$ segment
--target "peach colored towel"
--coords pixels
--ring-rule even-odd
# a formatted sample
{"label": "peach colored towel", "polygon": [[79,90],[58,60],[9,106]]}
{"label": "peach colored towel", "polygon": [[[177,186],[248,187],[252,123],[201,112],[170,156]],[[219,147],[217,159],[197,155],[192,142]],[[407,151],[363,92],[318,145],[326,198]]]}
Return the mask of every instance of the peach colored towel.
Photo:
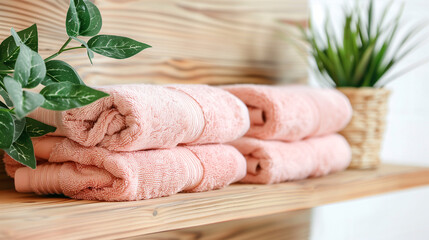
{"label": "peach colored towel", "polygon": [[168,149],[127,152],[114,152],[98,147],[83,147],[68,139],[60,137],[45,137],[33,140],[36,151],[36,156],[39,160],[36,170],[24,167],[6,155],[4,159],[7,173],[15,179],[15,187],[18,192],[34,192],[38,194],[61,194],[78,199],[113,201],[120,201],[148,199],[171,195],[182,191],[191,192],[207,191],[224,187],[243,178],[246,173],[246,163],[244,158],[234,147],[227,145],[208,145],[179,147]]}
{"label": "peach colored towel", "polygon": [[247,106],[249,110],[251,126],[246,136],[262,139],[289,141],[296,141],[308,137],[324,135],[337,132],[345,127],[351,119],[352,113],[352,109],[349,101],[343,94],[334,89],[320,89],[303,86],[275,86],[249,85],[239,85],[223,86],[223,88],[240,98]]}
{"label": "peach colored towel", "polygon": [[247,176],[240,182],[247,183],[251,183],[270,184],[293,180],[304,179],[308,177],[316,177],[339,171],[345,169],[349,164],[351,160],[351,150],[346,140],[341,135],[335,134],[322,137],[317,137],[296,142],[284,142],[269,140],[261,140],[245,137],[232,142],[231,145],[235,147],[245,156],[247,163]]}
{"label": "peach colored towel", "polygon": [[200,144],[229,142],[243,136],[249,127],[248,111],[244,104],[237,98],[228,92],[218,88],[205,85],[175,85],[165,86],[143,84],[139,85],[127,85],[100,87],[98,89],[109,93],[111,95],[85,107],[61,112],[52,111],[40,108],[29,115],[42,122],[58,127],[57,131],[51,135],[65,136],[84,146],[97,146],[116,151],[130,151],[147,149],[175,147],[179,144],[195,145]]}

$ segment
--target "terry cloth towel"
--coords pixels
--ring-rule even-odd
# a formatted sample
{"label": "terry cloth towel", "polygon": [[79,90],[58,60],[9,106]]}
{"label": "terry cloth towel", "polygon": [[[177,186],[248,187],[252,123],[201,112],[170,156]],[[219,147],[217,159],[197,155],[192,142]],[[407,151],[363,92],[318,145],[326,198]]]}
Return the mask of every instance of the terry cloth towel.
{"label": "terry cloth towel", "polygon": [[228,92],[218,88],[205,85],[176,85],[164,86],[144,84],[140,85],[127,85],[100,87],[96,89],[110,93],[109,97],[103,98],[85,107],[61,112],[53,111],[40,108],[33,112],[28,116],[45,123],[57,127],[57,131],[50,135],[65,136],[84,146],[97,146],[116,151],[129,151],[159,148],[170,148],[182,144],[192,145],[212,143],[222,143],[232,141],[244,135],[250,126],[247,108],[240,100]]}
{"label": "terry cloth towel", "polygon": [[222,87],[241,99],[247,106],[249,110],[251,126],[246,136],[262,139],[271,140],[294,141],[300,140],[307,137],[320,136],[337,132],[344,128],[350,120],[352,115],[352,109],[349,100],[340,92],[334,89],[326,89],[314,88],[303,86],[274,86],[252,85],[233,85]]}
{"label": "terry cloth towel", "polygon": [[251,183],[270,184],[293,180],[304,179],[308,177],[316,177],[325,175],[345,169],[349,164],[351,160],[351,150],[346,140],[341,135],[335,134],[325,136],[312,138],[296,142],[286,142],[267,140],[261,140],[245,137],[232,142],[231,145],[235,147],[245,156],[247,163],[247,176],[240,182],[247,183]]}
{"label": "terry cloth towel", "polygon": [[113,152],[103,148],[95,147],[83,147],[68,139],[60,137],[43,137],[33,140],[38,165],[35,170],[24,167],[5,154],[4,160],[7,173],[15,179],[15,187],[18,192],[34,192],[38,194],[63,194],[72,198],[89,200],[120,201],[148,199],[167,196],[183,191],[190,192],[207,191],[224,187],[243,178],[246,173],[246,163],[244,157],[232,146],[219,144],[181,147],[166,149],[129,152]]}

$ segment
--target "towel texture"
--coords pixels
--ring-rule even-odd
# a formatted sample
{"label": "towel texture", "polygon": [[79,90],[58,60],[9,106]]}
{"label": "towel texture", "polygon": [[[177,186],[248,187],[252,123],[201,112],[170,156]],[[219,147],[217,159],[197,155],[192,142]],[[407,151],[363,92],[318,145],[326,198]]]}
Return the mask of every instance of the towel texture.
{"label": "towel texture", "polygon": [[245,159],[236,149],[228,145],[208,145],[184,147],[178,147],[167,149],[127,152],[114,152],[98,147],[83,147],[68,139],[60,137],[44,137],[33,140],[38,160],[38,166],[36,170],[24,167],[6,155],[4,159],[7,173],[15,179],[16,190],[20,192],[34,192],[38,194],[61,194],[78,199],[113,201],[118,201],[148,199],[171,195],[182,191],[191,192],[196,192],[222,188],[243,178],[246,173]]}
{"label": "towel texture", "polygon": [[351,152],[350,147],[345,139],[341,135],[335,134],[313,138],[295,142],[288,142],[261,140],[245,137],[232,142],[231,145],[235,147],[245,156],[247,163],[247,176],[241,180],[245,183],[251,183],[270,184],[293,180],[304,179],[308,177],[317,177],[345,169],[349,164],[351,160]]}
{"label": "towel texture", "polygon": [[283,86],[239,85],[223,86],[223,88],[238,97],[247,105],[249,112],[251,126],[246,136],[252,137],[260,139],[290,141],[296,141],[304,138],[324,135],[337,132],[345,127],[351,119],[352,113],[352,109],[349,101],[343,94],[334,89],[320,89],[302,86]]}
{"label": "towel texture", "polygon": [[159,148],[168,148],[183,144],[191,145],[213,143],[222,143],[234,140],[245,134],[249,127],[249,121],[247,109],[241,101],[230,93],[221,89],[204,85],[174,85],[168,86],[146,85],[122,85],[96,88],[110,94],[110,96],[84,107],[61,112],[52,111],[40,108],[30,114],[32,118],[57,127],[57,131],[51,135],[65,136],[87,147],[96,146],[116,151],[129,151]]}

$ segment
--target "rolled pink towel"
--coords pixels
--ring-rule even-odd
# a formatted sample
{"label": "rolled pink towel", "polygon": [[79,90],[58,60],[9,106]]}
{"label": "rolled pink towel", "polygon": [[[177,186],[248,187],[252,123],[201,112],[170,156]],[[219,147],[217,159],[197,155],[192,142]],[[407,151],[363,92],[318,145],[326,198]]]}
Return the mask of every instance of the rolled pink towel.
{"label": "rolled pink towel", "polygon": [[246,163],[244,158],[234,147],[227,145],[209,145],[182,147],[167,149],[127,152],[114,152],[98,147],[83,147],[68,139],[60,137],[44,137],[33,141],[39,162],[35,170],[22,166],[6,155],[4,159],[7,173],[15,179],[15,187],[18,192],[34,192],[38,194],[63,194],[72,198],[92,200],[119,201],[148,199],[171,195],[182,191],[191,192],[207,191],[224,187],[243,178],[246,173]]}
{"label": "rolled pink towel", "polygon": [[316,177],[339,171],[345,169],[349,164],[351,160],[351,150],[346,140],[341,135],[335,134],[330,135],[294,142],[286,142],[267,140],[261,140],[245,137],[232,142],[231,145],[235,147],[245,156],[247,163],[247,176],[240,182],[247,183],[273,184],[286,181],[304,179],[308,177]]}
{"label": "rolled pink towel", "polygon": [[337,132],[345,127],[351,119],[352,113],[352,109],[349,100],[340,92],[334,89],[320,89],[303,86],[274,86],[252,85],[232,85],[222,87],[240,99],[248,106],[251,125],[249,130],[246,136],[262,139],[271,140],[295,141],[314,136],[320,136]]}
{"label": "rolled pink towel", "polygon": [[231,141],[243,136],[249,127],[249,121],[247,109],[241,101],[230,93],[221,89],[204,85],[173,85],[169,86],[149,85],[128,85],[101,87],[96,88],[110,94],[110,96],[84,107],[61,112],[52,111],[40,108],[30,114],[32,118],[57,127],[57,131],[52,135],[65,136],[84,146],[97,146],[116,151],[129,151],[159,148],[168,148],[183,144],[191,145],[213,143],[222,143]]}

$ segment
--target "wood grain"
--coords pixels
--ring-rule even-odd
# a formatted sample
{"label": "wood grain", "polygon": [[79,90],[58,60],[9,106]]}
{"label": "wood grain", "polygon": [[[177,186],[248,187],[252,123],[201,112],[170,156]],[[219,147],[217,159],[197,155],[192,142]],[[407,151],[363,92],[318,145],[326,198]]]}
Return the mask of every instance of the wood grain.
{"label": "wood grain", "polygon": [[[125,1],[113,0],[97,0],[96,3],[102,13],[103,21],[102,33],[127,36],[152,45],[153,48],[146,50],[132,58],[124,60],[116,60],[97,55],[93,67],[89,64],[84,51],[71,52],[60,58],[65,59],[78,70],[86,83],[96,85],[143,82],[148,83],[206,83],[215,84],[238,83],[265,83],[306,81],[307,75],[305,57],[301,56],[292,43],[299,35],[296,25],[305,23],[307,16],[307,1],[285,0],[270,0],[266,1],[252,0],[129,0]],[[36,22],[39,28],[40,54],[46,57],[58,50],[67,38],[64,25],[69,0],[43,0],[39,1],[21,0],[1,0],[0,5],[0,40],[10,35],[10,27],[21,30]]]}
{"label": "wood grain", "polygon": [[125,238],[129,240],[213,240],[225,239],[232,240],[308,240],[310,236],[311,210],[300,210],[254,218],[252,218],[207,225],[196,227],[164,232],[129,238]]}
{"label": "wood grain", "polygon": [[199,193],[179,194],[169,197],[142,201],[113,203],[109,202],[79,201],[61,197],[41,197],[30,194],[20,194],[10,190],[0,190],[0,239],[62,239],[75,238],[98,239],[129,237],[164,231],[261,216],[283,212],[310,208],[324,204],[336,202],[429,184],[429,168],[388,165],[383,165],[378,169],[373,171],[363,170],[349,170],[321,178],[271,185],[254,185],[236,184],[221,190]]}

